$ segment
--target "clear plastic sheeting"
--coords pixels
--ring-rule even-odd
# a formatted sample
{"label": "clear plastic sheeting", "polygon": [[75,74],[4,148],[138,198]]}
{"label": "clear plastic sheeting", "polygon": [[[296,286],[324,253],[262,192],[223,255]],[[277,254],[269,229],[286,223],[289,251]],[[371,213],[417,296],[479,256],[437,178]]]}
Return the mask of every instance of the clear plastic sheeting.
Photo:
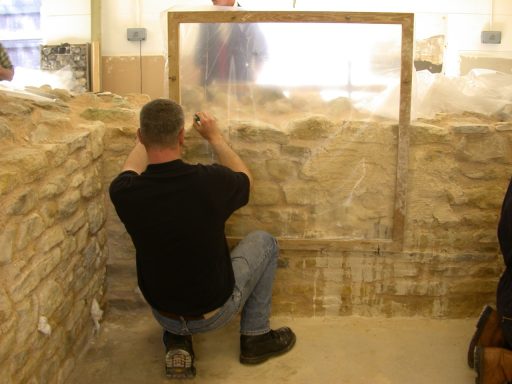
{"label": "clear plastic sheeting", "polygon": [[[411,119],[424,118],[434,118],[437,113],[452,113],[473,112],[488,115],[496,114],[512,102],[512,75],[487,69],[474,69],[464,76],[446,76],[440,73],[433,74],[427,70],[413,72],[413,82],[411,108]],[[367,110],[372,110],[374,115],[390,118],[397,118],[398,116],[395,106],[399,98],[399,86],[391,86],[365,106],[360,106]]]}
{"label": "clear plastic sheeting", "polygon": [[[317,113],[328,107],[330,102],[337,99],[345,99],[345,104],[358,109],[366,108],[387,89],[399,84],[401,33],[400,25],[322,23],[223,23],[198,24],[181,24],[181,47],[180,66],[182,97],[189,92],[202,93],[205,99],[218,105],[223,104],[229,117],[239,108],[255,116],[260,116],[261,109],[269,99],[282,99],[280,104],[285,104],[286,100],[306,99],[311,101],[302,112]],[[398,114],[398,101],[394,107]]]}
{"label": "clear plastic sheeting", "polygon": [[[398,25],[358,24],[260,23],[251,25],[199,24],[182,24],[180,66],[181,100],[190,123],[196,111],[205,110],[216,116],[224,133],[252,171],[255,181],[250,203],[234,214],[225,227],[229,236],[243,236],[251,230],[264,229],[284,239],[392,240],[396,218],[398,163],[398,120],[400,100],[401,29]],[[406,239],[416,247],[452,241],[441,237],[447,228],[473,212],[470,203],[467,214],[460,201],[472,201],[472,196],[459,198],[458,188],[465,189],[466,176],[460,178],[462,186],[446,192],[447,180],[457,179],[460,175],[447,172],[468,168],[472,181],[475,176],[475,159],[498,159],[499,165],[508,164],[507,155],[498,156],[493,148],[509,148],[501,142],[507,138],[490,125],[468,129],[489,132],[483,136],[459,137],[469,128],[457,126],[448,115],[467,111],[492,115],[511,103],[512,76],[495,72],[476,70],[464,77],[452,78],[424,71],[413,73],[412,118],[436,118],[439,111],[446,115],[437,122],[416,122],[409,149],[411,167],[400,172],[408,172],[407,222]],[[191,128],[187,133],[185,157],[188,161],[208,163],[216,160],[209,146]],[[219,45],[217,40],[230,41],[228,35],[234,31],[236,48]],[[479,146],[483,139],[488,140],[493,151],[489,154]],[[433,223],[439,223],[439,232],[429,238]],[[254,32],[253,38],[239,36],[245,30]],[[465,238],[460,244],[471,244]]]}
{"label": "clear plastic sheeting", "polygon": [[413,89],[414,91],[412,109],[416,117],[434,117],[436,113],[461,113],[467,111],[490,115],[500,112],[505,106],[512,104],[512,75],[491,70],[481,69],[474,69],[464,76],[456,77],[447,77],[440,74],[432,74],[427,71],[417,72]]}
{"label": "clear plastic sheeting", "polygon": [[[217,117],[221,128],[252,171],[256,181],[250,204],[237,212],[228,224],[228,234],[241,237],[252,229],[265,229],[282,238],[319,239],[390,239],[392,233],[397,150],[397,119],[381,121],[365,108],[387,91],[399,85],[400,77],[401,27],[396,25],[282,23],[222,24],[181,24],[180,76],[182,103],[188,116],[199,110],[207,110]],[[210,162],[215,160],[209,147],[190,130],[185,156],[189,161]],[[398,114],[399,104],[397,99],[393,106]]]}

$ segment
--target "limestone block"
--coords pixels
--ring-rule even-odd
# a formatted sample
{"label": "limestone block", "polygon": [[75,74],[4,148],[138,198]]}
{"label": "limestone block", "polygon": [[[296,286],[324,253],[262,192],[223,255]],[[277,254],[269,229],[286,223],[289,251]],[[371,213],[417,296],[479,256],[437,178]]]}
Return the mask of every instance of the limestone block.
{"label": "limestone block", "polygon": [[[0,286],[0,324],[8,324],[8,320],[14,315],[14,309],[13,305],[4,288]],[[0,335],[2,335],[6,332],[0,330]],[[2,338],[2,336],[1,338],[0,336],[0,341]]]}
{"label": "limestone block", "polygon": [[452,205],[462,205],[467,203],[468,199],[464,192],[463,188],[459,185],[454,183],[447,185],[445,188],[446,194],[448,198],[448,202]]}
{"label": "limestone block", "polygon": [[[34,260],[34,262],[38,267],[38,271],[41,276],[44,277],[48,276],[61,262],[64,258],[63,255],[67,257],[68,253],[66,253],[58,247],[56,247],[42,255],[37,255],[37,259]],[[66,239],[65,242],[68,240],[74,240],[72,239]]]}
{"label": "limestone block", "polygon": [[456,155],[459,161],[468,161],[485,163],[492,162],[496,162],[511,163],[511,155],[508,142],[501,135],[487,135],[475,140],[469,139],[465,137],[458,143]]}
{"label": "limestone block", "polygon": [[18,176],[25,182],[31,182],[40,178],[48,172],[48,162],[44,152],[36,148],[28,148],[18,147],[18,148],[6,151],[1,154],[2,167],[11,166],[15,167],[20,170]]}
{"label": "limestone block", "polygon": [[468,200],[468,204],[470,204],[483,210],[488,209],[500,209],[504,194],[503,190],[500,186],[492,185],[488,186],[482,185],[482,186],[471,188],[467,188],[464,192]]}
{"label": "limestone block", "polygon": [[314,185],[298,182],[300,183],[292,183],[284,185],[283,189],[285,196],[286,203],[290,205],[313,205],[318,202],[326,198],[325,194]]}
{"label": "limestone block", "polygon": [[87,219],[84,215],[79,212],[72,218],[66,223],[65,224],[65,229],[67,234],[74,234],[87,223]]}
{"label": "limestone block", "polygon": [[55,121],[50,123],[50,122],[36,125],[38,126],[34,129],[30,135],[30,141],[35,144],[51,143],[60,142],[62,139],[63,132],[61,127],[60,131],[58,128],[65,125],[68,127],[64,129],[71,129],[71,122],[70,118],[60,118]]}
{"label": "limestone block", "polygon": [[71,180],[69,184],[69,187],[74,188],[78,187],[84,182],[85,178],[84,174],[80,173],[73,176],[72,176]]}
{"label": "limestone block", "polygon": [[99,200],[90,204],[87,208],[87,213],[89,225],[89,233],[94,234],[101,229],[102,226],[105,221],[104,207]]}
{"label": "limestone block", "polygon": [[77,245],[76,240],[74,237],[67,236],[62,243],[60,248],[54,248],[61,250],[63,255],[70,255],[74,253],[77,249]]}
{"label": "limestone block", "polygon": [[309,140],[313,140],[324,139],[330,137],[336,129],[335,124],[324,116],[312,116],[307,118],[291,122],[289,128],[290,132],[290,136],[292,139]]}
{"label": "limestone block", "polygon": [[61,226],[55,226],[46,230],[41,236],[38,241],[36,249],[41,252],[46,252],[55,246],[56,246],[64,240],[65,236],[64,232]]}
{"label": "limestone block", "polygon": [[80,168],[85,168],[90,167],[93,162],[92,156],[92,152],[90,150],[86,149],[87,150],[82,150],[78,152],[76,158]]}
{"label": "limestone block", "polygon": [[496,291],[498,276],[492,279],[484,278],[474,278],[469,279],[452,279],[446,282],[447,285],[448,293],[453,294],[466,294],[470,295],[487,293],[494,294]]}
{"label": "limestone block", "polygon": [[446,202],[447,203],[440,203],[436,204],[433,208],[432,214],[434,218],[437,222],[441,224],[456,223],[460,222],[460,218],[452,209],[450,205]]}
{"label": "limestone block", "polygon": [[14,243],[17,231],[16,227],[13,223],[9,223],[3,228],[0,233],[0,266],[10,263],[12,259],[14,250]]}
{"label": "limestone block", "polygon": [[81,191],[82,195],[86,198],[90,198],[96,196],[102,189],[102,184],[100,174],[97,167],[92,168],[87,170],[85,176],[85,181],[82,186]]}
{"label": "limestone block", "polygon": [[71,374],[74,368],[76,363],[74,357],[70,356],[68,356],[64,361],[64,362],[59,370],[57,374],[57,378],[56,383],[58,384],[62,384],[67,383],[67,379]]}
{"label": "limestone block", "polygon": [[235,152],[239,154],[241,158],[245,161],[247,165],[254,169],[253,163],[259,163],[268,159],[276,158],[280,158],[280,145],[273,143],[265,143],[261,145],[250,143],[243,143],[237,142],[234,146]]}
{"label": "limestone block", "polygon": [[53,225],[56,219],[58,210],[58,206],[56,202],[52,201],[48,201],[48,202],[43,203],[40,209],[41,216],[42,216],[47,226],[49,226]]}
{"label": "limestone block", "polygon": [[184,150],[183,157],[189,161],[192,162],[193,159],[198,159],[207,158],[211,159],[214,155],[212,149],[206,141],[197,142],[191,141],[186,142]]}
{"label": "limestone block", "polygon": [[501,121],[512,121],[512,104],[507,104],[497,112],[494,115],[494,117]]}
{"label": "limestone block", "polygon": [[452,129],[454,133],[461,134],[482,134],[489,133],[490,131],[489,126],[486,124],[463,123],[455,123],[450,125],[451,130]]}
{"label": "limestone block", "polygon": [[20,181],[19,178],[19,172],[13,168],[9,169],[5,168],[0,170],[0,196],[5,195],[15,189],[18,185]]}
{"label": "limestone block", "polygon": [[86,305],[86,300],[82,299],[74,302],[68,317],[66,319],[64,325],[64,330],[68,331],[72,330],[81,319],[87,317],[88,313],[88,309]]}
{"label": "limestone block", "polygon": [[17,345],[21,346],[33,335],[37,334],[38,318],[39,318],[38,305],[37,299],[33,296],[28,296],[22,301],[16,304],[17,324],[16,322],[17,329],[16,333]]}
{"label": "limestone block", "polygon": [[283,145],[281,149],[283,155],[292,157],[298,159],[310,158],[312,151],[310,147],[306,146],[287,144],[289,145]]}
{"label": "limestone block", "polygon": [[27,188],[29,189],[24,189],[14,195],[14,199],[12,201],[8,201],[5,205],[6,212],[11,215],[24,215],[33,209],[37,205],[38,199],[38,191]]}
{"label": "limestone block", "polygon": [[81,124],[77,127],[80,129],[90,131],[89,143],[91,150],[93,159],[96,159],[102,155],[104,150],[104,138],[106,130],[104,123],[100,121],[96,121],[89,124]]}
{"label": "limestone block", "polygon": [[444,284],[439,281],[424,281],[416,279],[407,279],[401,278],[394,281],[392,285],[395,295],[410,296],[441,296],[445,294],[446,290]]}
{"label": "limestone block", "polygon": [[295,177],[298,173],[300,164],[296,161],[284,159],[276,158],[278,159],[270,159],[266,161],[266,168],[269,175],[277,180],[283,181]]}
{"label": "limestone block", "polygon": [[101,257],[101,249],[96,239],[97,238],[91,238],[86,246],[83,251],[83,266],[88,267],[92,266],[95,261],[98,257]]}
{"label": "limestone block", "polygon": [[234,122],[230,127],[230,131],[235,132],[233,135],[239,140],[252,143],[259,143],[266,142],[271,143],[286,144],[289,140],[287,135],[282,131],[271,125],[255,121],[240,121],[238,122]]}
{"label": "limestone block", "polygon": [[271,205],[278,204],[281,200],[281,190],[276,183],[264,182],[256,183],[254,188],[251,194],[251,203],[257,205]]}
{"label": "limestone block", "polygon": [[87,242],[89,231],[89,225],[87,222],[87,224],[81,227],[78,231],[75,236],[76,242],[76,247],[77,251],[81,252],[84,249]]}
{"label": "limestone block", "polygon": [[[2,380],[6,379],[8,380],[9,374],[9,369],[7,369],[3,363],[9,361],[9,358],[16,346],[16,333],[11,330],[8,332],[0,332],[1,337],[0,338],[0,370],[3,366],[6,368],[1,370],[2,374]],[[6,384],[10,384],[10,381],[6,381]],[[0,326],[0,331],[1,328],[5,323]]]}
{"label": "limestone block", "polygon": [[54,312],[62,303],[64,296],[65,298],[64,292],[59,284],[55,280],[51,279],[46,279],[38,288],[36,292],[39,303],[39,313],[44,316],[50,318]]}
{"label": "limestone block", "polygon": [[2,107],[0,110],[0,115],[6,116],[13,115],[30,115],[34,108],[27,102],[21,101],[18,99],[12,102],[2,103]]}
{"label": "limestone block", "polygon": [[62,142],[69,142],[69,139],[66,140],[65,137],[70,135],[66,131],[71,128],[71,121],[69,117],[63,117],[51,121],[38,124],[35,129],[31,132],[30,137],[30,142],[37,144],[49,143]]}
{"label": "limestone block", "polygon": [[66,176],[62,175],[56,175],[49,180],[41,187],[40,192],[40,197],[50,199],[54,198],[66,190],[68,186],[69,180]]}
{"label": "limestone block", "polygon": [[105,146],[105,150],[115,152],[123,152],[126,156],[129,152],[129,149],[133,148],[135,144],[136,140],[136,136],[137,126],[121,126],[110,127],[112,126],[106,126],[105,137],[104,136]]}
{"label": "limestone block", "polygon": [[494,127],[497,132],[505,132],[512,131],[512,122],[499,122],[494,124]]}
{"label": "limestone block", "polygon": [[67,146],[60,143],[44,143],[46,144],[41,144],[41,148],[43,148],[45,152],[48,159],[49,165],[54,168],[61,166],[68,158],[69,151]]}
{"label": "limestone block", "polygon": [[78,209],[81,197],[80,191],[76,190],[71,190],[59,198],[58,205],[58,214],[60,218],[64,218],[71,215]]}
{"label": "limestone block", "polygon": [[122,121],[126,122],[135,119],[137,116],[136,112],[130,109],[122,108],[113,108],[109,109],[95,108],[87,108],[79,115],[87,120],[97,120],[101,121],[105,123]]}
{"label": "limestone block", "polygon": [[48,109],[38,109],[37,113],[34,114],[34,119],[33,119],[36,124],[44,124],[53,127],[57,129],[68,129],[72,128],[70,121],[70,118],[66,116],[69,115],[69,109],[50,110]]}
{"label": "limestone block", "polygon": [[[18,229],[18,234],[17,249],[20,250],[24,248],[29,245],[29,243],[36,239],[46,228],[43,218],[37,213],[32,213],[23,219],[20,223]],[[1,246],[0,249],[4,249]]]}
{"label": "limestone block", "polygon": [[60,168],[65,172],[62,172],[66,175],[69,175],[73,173],[80,168],[80,166],[79,162],[75,159],[73,158],[71,158],[65,163],[63,168]]}
{"label": "limestone block", "polygon": [[443,127],[438,126],[430,124],[418,122],[414,122],[410,127],[410,134],[411,144],[418,144],[441,143],[448,143],[450,138],[449,136],[449,130]]}
{"label": "limestone block", "polygon": [[0,118],[0,140],[5,141],[14,139],[14,135],[9,125],[7,120],[3,118]]}
{"label": "limestone block", "polygon": [[64,139],[67,144],[70,155],[71,154],[77,150],[86,148],[88,143],[90,140],[90,132],[75,132],[72,134],[68,134]]}

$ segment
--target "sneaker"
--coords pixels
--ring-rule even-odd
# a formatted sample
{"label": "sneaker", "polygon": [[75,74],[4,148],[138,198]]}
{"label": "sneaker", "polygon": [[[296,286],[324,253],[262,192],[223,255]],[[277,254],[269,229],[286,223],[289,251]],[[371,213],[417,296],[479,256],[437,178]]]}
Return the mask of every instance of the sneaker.
{"label": "sneaker", "polygon": [[272,357],[281,355],[289,351],[295,345],[296,337],[292,330],[287,327],[283,327],[276,330],[272,330],[265,334],[254,336],[241,335],[240,340],[241,347],[240,360],[241,364],[258,364],[263,362]]}
{"label": "sneaker", "polygon": [[166,351],[165,364],[167,377],[174,379],[190,379],[194,378],[196,374],[196,370],[194,366],[194,353],[192,345],[192,338],[190,335],[186,336],[176,335],[166,331],[164,331],[164,343],[166,347]]}

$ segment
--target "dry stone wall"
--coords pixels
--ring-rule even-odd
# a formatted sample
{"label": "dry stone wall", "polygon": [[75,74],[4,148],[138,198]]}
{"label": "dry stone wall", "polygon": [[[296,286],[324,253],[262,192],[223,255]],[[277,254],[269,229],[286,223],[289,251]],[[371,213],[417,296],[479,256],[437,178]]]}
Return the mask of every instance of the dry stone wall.
{"label": "dry stone wall", "polygon": [[52,95],[56,102],[41,98],[11,97],[0,92],[0,154],[2,166],[0,172],[0,383],[64,383],[94,332],[98,329],[105,303],[105,276],[108,253],[105,223],[105,198],[103,181],[104,123],[77,118],[75,109],[62,100],[71,100],[67,92],[57,91]]}
{"label": "dry stone wall", "polygon": [[[512,127],[510,113],[492,117],[468,113],[460,115],[440,114],[432,119],[413,122],[410,138],[406,216],[403,251],[393,251],[377,245],[392,239],[397,129],[395,123],[381,119],[344,118],[322,113],[300,115],[296,101],[276,100],[268,105],[268,117],[226,119],[213,107],[226,136],[254,173],[255,187],[249,204],[232,217],[225,228],[233,243],[252,229],[265,229],[279,237],[283,245],[274,290],[274,314],[313,316],[339,315],[461,317],[476,315],[484,303],[492,302],[502,265],[495,233],[500,207],[512,170]],[[108,184],[118,173],[135,141],[139,108],[150,99],[143,95],[84,94],[75,97],[62,90],[38,89],[38,93],[53,96],[57,101],[25,99],[0,93],[0,217],[0,372],[5,383],[64,382],[100,322],[102,310],[122,311],[145,305],[137,288],[133,246],[108,197]],[[189,162],[215,162],[211,149],[187,124],[185,157]],[[357,248],[358,241],[375,240],[375,249]],[[346,240],[356,243],[350,251],[333,245]],[[195,109],[186,108],[187,122]]]}

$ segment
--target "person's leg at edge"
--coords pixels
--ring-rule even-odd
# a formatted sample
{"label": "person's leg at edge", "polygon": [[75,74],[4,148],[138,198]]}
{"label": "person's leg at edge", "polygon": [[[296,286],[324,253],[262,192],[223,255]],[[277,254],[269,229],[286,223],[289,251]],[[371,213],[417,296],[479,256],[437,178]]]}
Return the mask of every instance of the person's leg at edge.
{"label": "person's leg at edge", "polygon": [[241,293],[243,306],[240,325],[241,341],[241,347],[240,362],[247,364],[255,364],[265,362],[268,358],[282,354],[290,350],[295,343],[296,338],[291,329],[285,327],[275,330],[270,329],[270,317],[272,297],[272,290],[279,252],[279,248],[276,239],[266,232],[256,231],[251,233],[241,241],[231,254],[236,283]]}

